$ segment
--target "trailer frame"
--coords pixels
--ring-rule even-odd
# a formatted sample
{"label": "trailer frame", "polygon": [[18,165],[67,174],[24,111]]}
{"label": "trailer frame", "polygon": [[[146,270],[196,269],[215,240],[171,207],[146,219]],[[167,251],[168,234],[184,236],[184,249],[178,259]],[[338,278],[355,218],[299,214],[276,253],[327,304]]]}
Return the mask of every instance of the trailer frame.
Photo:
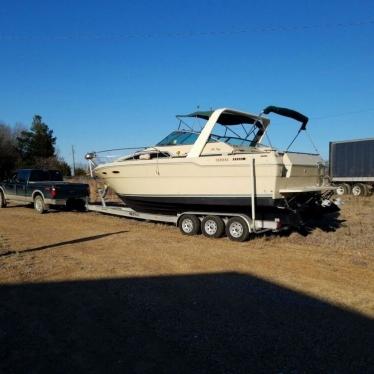
{"label": "trailer frame", "polygon": [[[108,205],[103,198],[101,204],[87,204],[86,207],[88,211],[117,216],[147,221],[173,224],[180,227],[180,220],[185,216],[196,216],[202,224],[202,222],[205,217],[219,217],[227,225],[228,221],[233,218],[241,218],[246,224],[248,231],[251,236],[271,231],[276,232],[287,229],[287,226],[282,226],[279,217],[272,220],[256,219],[253,221],[249,215],[242,213],[198,211],[186,211],[175,214],[158,214],[136,211],[131,208],[124,206],[112,205]],[[186,234],[181,228],[182,233]]]}

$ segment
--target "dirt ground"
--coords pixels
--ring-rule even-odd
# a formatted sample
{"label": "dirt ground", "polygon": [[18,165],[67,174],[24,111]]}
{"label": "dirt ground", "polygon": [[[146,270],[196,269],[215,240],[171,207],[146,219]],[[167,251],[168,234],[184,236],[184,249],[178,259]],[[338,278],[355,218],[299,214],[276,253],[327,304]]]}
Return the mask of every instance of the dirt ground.
{"label": "dirt ground", "polygon": [[234,243],[225,238],[212,241],[201,236],[183,237],[175,226],[144,222],[92,213],[54,212],[39,216],[30,207],[10,206],[0,211],[0,372],[40,373],[45,372],[89,372],[184,373],[313,372],[368,372],[374,369],[374,197],[357,199],[345,197],[340,218],[314,224],[307,235],[298,234],[262,236],[245,243]]}

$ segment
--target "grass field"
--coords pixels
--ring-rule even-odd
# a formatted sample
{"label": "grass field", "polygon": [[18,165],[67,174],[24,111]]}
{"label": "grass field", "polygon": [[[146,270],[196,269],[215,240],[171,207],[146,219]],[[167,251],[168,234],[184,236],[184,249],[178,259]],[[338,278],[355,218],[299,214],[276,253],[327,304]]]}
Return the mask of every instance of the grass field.
{"label": "grass field", "polygon": [[370,372],[374,365],[374,234],[372,223],[374,216],[374,197],[357,199],[349,197],[344,199],[340,217],[312,223],[307,234],[270,235],[258,237],[246,243],[233,243],[226,238],[211,240],[201,236],[183,237],[175,226],[139,221],[90,213],[54,212],[39,216],[30,207],[12,206],[0,210],[0,342],[0,372],[8,373],[79,372],[191,373],[306,372]]}

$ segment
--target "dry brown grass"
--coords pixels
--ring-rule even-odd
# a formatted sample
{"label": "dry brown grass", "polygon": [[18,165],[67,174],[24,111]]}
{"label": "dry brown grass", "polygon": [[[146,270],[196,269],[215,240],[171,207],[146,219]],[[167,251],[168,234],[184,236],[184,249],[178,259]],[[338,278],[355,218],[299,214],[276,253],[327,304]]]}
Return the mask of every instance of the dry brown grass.
{"label": "dry brown grass", "polygon": [[[39,215],[27,207],[11,206],[0,210],[0,242],[14,251],[0,257],[0,320],[5,321],[0,328],[0,345],[4,347],[0,362],[0,372],[28,372],[30,367],[41,372],[80,372],[92,368],[91,372],[164,372],[163,367],[170,367],[170,357],[179,359],[169,372],[202,372],[202,365],[207,365],[205,372],[369,372],[373,366],[372,343],[372,322],[374,315],[374,256],[372,220],[374,213],[374,198],[346,198],[334,232],[326,230],[327,224],[313,230],[306,236],[296,233],[285,236],[262,236],[245,243],[234,243],[225,238],[213,240],[201,236],[185,237],[172,225],[150,223],[93,213],[55,212]],[[192,371],[191,361],[198,369]]]}
{"label": "dry brown grass", "polygon": [[[185,372],[368,372],[373,367],[372,342],[372,321],[374,317],[374,256],[372,220],[374,213],[374,198],[346,198],[335,231],[326,229],[327,225],[316,228],[306,236],[296,233],[287,236],[273,235],[258,237],[246,243],[231,242],[226,238],[211,240],[201,236],[183,237],[173,225],[158,224],[93,213],[56,212],[40,215],[29,208],[11,205],[5,209],[0,209],[0,244],[12,252],[0,254],[0,320],[5,321],[0,327],[0,345],[5,347],[0,358],[0,372],[25,372],[31,367],[45,368],[43,372],[70,372],[85,371],[92,366],[91,372],[144,372],[136,366],[141,359],[153,365],[155,357],[161,365],[145,372],[164,372],[161,367],[179,354],[180,360],[170,372],[181,372],[180,367],[186,368]],[[72,366],[54,365],[56,357]],[[189,370],[193,361],[197,369],[207,365],[207,370]]]}
{"label": "dry brown grass", "polygon": [[8,251],[9,249],[9,244],[6,238],[1,234],[0,235],[0,254]]}

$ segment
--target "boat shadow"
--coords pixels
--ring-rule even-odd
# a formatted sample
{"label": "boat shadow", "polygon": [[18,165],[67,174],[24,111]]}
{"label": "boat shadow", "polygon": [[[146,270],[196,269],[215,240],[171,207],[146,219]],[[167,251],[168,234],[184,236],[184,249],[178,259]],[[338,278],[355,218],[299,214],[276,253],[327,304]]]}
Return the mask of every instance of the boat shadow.
{"label": "boat shadow", "polygon": [[311,217],[306,220],[305,219],[305,223],[298,232],[304,236],[306,236],[311,233],[315,230],[318,229],[325,232],[334,232],[341,228],[346,221],[346,220],[341,218],[339,212],[334,212],[321,217]]}
{"label": "boat shadow", "polygon": [[267,237],[289,237],[292,233],[296,232],[303,236],[307,236],[311,234],[318,229],[324,232],[335,232],[341,228],[346,221],[340,217],[339,212],[335,212],[321,217],[309,217],[306,219],[304,219],[304,224],[297,228],[287,228],[283,230],[276,232],[271,232],[271,231],[263,233],[262,236]]}

